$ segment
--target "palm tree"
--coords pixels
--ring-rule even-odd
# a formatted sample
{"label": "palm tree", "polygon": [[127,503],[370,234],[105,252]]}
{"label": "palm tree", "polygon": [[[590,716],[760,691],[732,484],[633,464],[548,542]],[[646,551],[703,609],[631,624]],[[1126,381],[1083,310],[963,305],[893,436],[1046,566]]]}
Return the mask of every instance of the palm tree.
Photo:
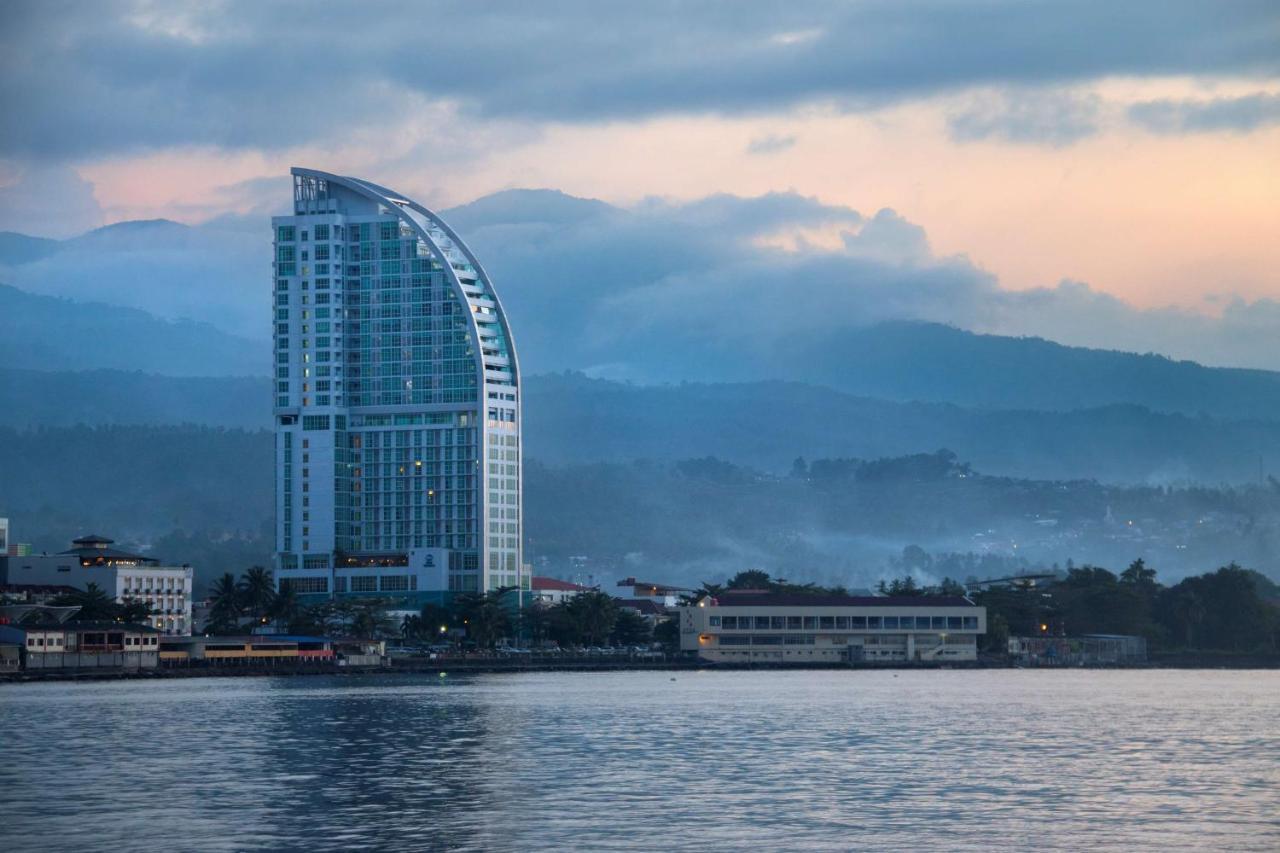
{"label": "palm tree", "polygon": [[206,628],[210,633],[219,634],[231,633],[238,629],[241,612],[241,594],[233,575],[227,572],[213,584],[211,598],[212,604]]}
{"label": "palm tree", "polygon": [[154,612],[150,604],[142,600],[129,598],[124,600],[121,604],[117,605],[118,617],[123,622],[134,624],[145,624]]}
{"label": "palm tree", "polygon": [[419,638],[422,633],[423,627],[422,619],[419,615],[408,614],[403,617],[400,628],[402,638],[406,641]]}
{"label": "palm tree", "polygon": [[84,590],[80,590],[60,596],[52,602],[59,606],[79,606],[80,610],[74,616],[75,621],[105,621],[114,620],[119,614],[119,605],[104,591],[96,583],[90,582]]}
{"label": "palm tree", "polygon": [[273,597],[268,613],[271,619],[292,631],[292,625],[298,622],[303,614],[303,607],[294,588],[286,582]]}
{"label": "palm tree", "polygon": [[582,641],[590,645],[599,645],[604,643],[612,632],[617,619],[618,609],[616,601],[608,594],[595,590],[581,593],[565,602],[566,613],[575,631]]}
{"label": "palm tree", "polygon": [[472,593],[459,596],[455,601],[455,607],[462,618],[467,632],[467,637],[481,647],[492,648],[500,638],[507,636],[511,633],[511,621],[509,612],[504,600],[512,588],[504,587],[489,592],[483,595]]}
{"label": "palm tree", "polygon": [[259,619],[265,619],[275,597],[275,586],[271,571],[260,566],[252,566],[242,575],[239,585],[242,606],[249,614]]}

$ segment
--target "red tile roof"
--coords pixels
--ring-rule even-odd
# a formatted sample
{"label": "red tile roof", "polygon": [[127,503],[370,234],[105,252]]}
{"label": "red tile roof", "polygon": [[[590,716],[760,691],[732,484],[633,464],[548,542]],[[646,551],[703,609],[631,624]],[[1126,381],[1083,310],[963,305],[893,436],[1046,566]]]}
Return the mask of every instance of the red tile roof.
{"label": "red tile roof", "polygon": [[533,576],[531,579],[531,589],[534,591],[555,591],[578,592],[587,591],[591,588],[555,578],[540,576]]}

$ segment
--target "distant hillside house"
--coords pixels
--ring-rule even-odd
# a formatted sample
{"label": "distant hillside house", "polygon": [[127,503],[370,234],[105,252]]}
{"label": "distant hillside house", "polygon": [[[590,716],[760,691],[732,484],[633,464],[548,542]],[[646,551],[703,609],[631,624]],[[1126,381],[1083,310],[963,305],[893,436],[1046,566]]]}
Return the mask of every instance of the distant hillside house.
{"label": "distant hillside house", "polygon": [[645,581],[639,581],[634,577],[628,577],[618,582],[617,587],[630,587],[630,594],[626,598],[641,600],[649,600],[663,607],[674,607],[678,605],[681,596],[691,593],[692,589]]}
{"label": "distant hillside house", "polygon": [[98,535],[89,535],[74,540],[70,549],[59,553],[0,558],[0,583],[28,587],[40,585],[67,586],[84,591],[91,582],[119,602],[129,599],[145,602],[153,609],[148,625],[167,635],[189,635],[192,628],[191,601],[193,570],[190,566],[165,566],[157,559],[112,548],[114,540]]}
{"label": "distant hillside house", "polygon": [[542,576],[533,576],[531,580],[531,589],[533,601],[553,605],[561,603],[593,588],[554,578]]}

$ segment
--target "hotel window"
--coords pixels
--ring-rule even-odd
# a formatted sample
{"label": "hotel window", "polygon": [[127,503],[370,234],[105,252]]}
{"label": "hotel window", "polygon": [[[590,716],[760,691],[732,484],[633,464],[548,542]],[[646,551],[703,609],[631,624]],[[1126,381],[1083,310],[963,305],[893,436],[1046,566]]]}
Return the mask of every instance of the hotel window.
{"label": "hotel window", "polygon": [[766,616],[757,616],[754,620],[754,626],[756,630],[768,630],[770,626],[770,618]]}
{"label": "hotel window", "polygon": [[717,616],[709,616],[709,625],[713,627],[721,627],[721,617]]}
{"label": "hotel window", "polygon": [[932,618],[932,629],[937,630],[942,630],[946,628],[946,617],[936,616]]}
{"label": "hotel window", "polygon": [[[738,618],[735,616],[724,616],[722,619],[722,627],[727,630],[738,629]],[[712,617],[715,618],[721,618],[721,617]]]}
{"label": "hotel window", "polygon": [[836,630],[848,630],[849,626],[849,617],[845,616],[838,616],[836,619]]}
{"label": "hotel window", "polygon": [[787,630],[802,630],[802,617],[796,616],[789,616],[787,619]]}
{"label": "hotel window", "polygon": [[955,617],[947,617],[947,626],[948,630],[958,630],[962,628],[962,618],[957,616]]}
{"label": "hotel window", "polygon": [[887,630],[894,630],[898,629],[899,625],[898,617],[890,616],[883,618],[883,627]]}
{"label": "hotel window", "polygon": [[877,630],[881,629],[881,617],[870,616],[872,617],[867,617],[867,625],[868,629]]}
{"label": "hotel window", "polygon": [[818,626],[818,618],[813,616],[805,616],[803,619],[803,626],[805,630],[817,630]]}
{"label": "hotel window", "polygon": [[786,617],[780,616],[774,616],[770,618],[770,626],[771,630],[785,630],[786,624]]}
{"label": "hotel window", "polygon": [[819,622],[819,626],[820,630],[834,630],[835,626],[834,621],[834,617],[828,616],[821,616]]}

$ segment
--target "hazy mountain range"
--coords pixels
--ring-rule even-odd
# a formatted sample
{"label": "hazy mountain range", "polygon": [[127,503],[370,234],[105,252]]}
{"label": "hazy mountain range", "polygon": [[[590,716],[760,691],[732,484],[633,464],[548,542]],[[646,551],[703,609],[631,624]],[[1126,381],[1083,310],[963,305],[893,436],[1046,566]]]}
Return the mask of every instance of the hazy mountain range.
{"label": "hazy mountain range", "polygon": [[[681,267],[720,282],[728,252],[697,242],[744,210],[740,199],[640,214],[553,193],[503,193],[448,212],[503,284],[525,372],[525,425],[530,501],[547,500],[557,511],[529,508],[529,557],[557,559],[581,551],[604,565],[642,569],[655,554],[672,561],[669,576],[750,559],[801,577],[804,563],[874,574],[876,562],[912,543],[1041,562],[1093,554],[1109,560],[1155,553],[1181,573],[1218,558],[1262,559],[1277,536],[1271,475],[1280,456],[1280,372],[1207,366],[1157,355],[1067,346],[1040,338],[980,334],[940,323],[905,321],[845,300],[830,309],[822,289],[794,291],[823,322],[804,328],[790,300],[769,328],[768,299],[700,307],[688,317],[673,317],[654,297]],[[195,228],[162,221],[117,224],[64,242],[0,233],[0,273],[17,286],[0,286],[0,428],[10,428],[0,508],[51,546],[83,527],[110,527],[143,543],[161,540],[222,572],[232,560],[266,559],[270,482],[270,392],[265,279],[269,235],[261,220],[229,219]],[[830,500],[789,474],[797,458],[836,460],[823,470],[942,449],[987,475],[978,487],[967,480],[870,486],[855,479],[837,480]],[[927,259],[906,224],[882,217],[862,224],[857,275],[930,276],[958,275],[956,265]],[[793,198],[747,206],[758,228],[797,215]],[[747,266],[789,288],[824,270]],[[1140,536],[1111,518],[1116,501],[1147,527]],[[1245,490],[1205,490],[1198,499],[1195,484],[1253,483]],[[864,518],[815,511],[818,498]],[[656,495],[687,490],[678,510]],[[1075,528],[1047,532],[1038,524],[1070,519]],[[839,215],[800,206],[800,218]]]}

